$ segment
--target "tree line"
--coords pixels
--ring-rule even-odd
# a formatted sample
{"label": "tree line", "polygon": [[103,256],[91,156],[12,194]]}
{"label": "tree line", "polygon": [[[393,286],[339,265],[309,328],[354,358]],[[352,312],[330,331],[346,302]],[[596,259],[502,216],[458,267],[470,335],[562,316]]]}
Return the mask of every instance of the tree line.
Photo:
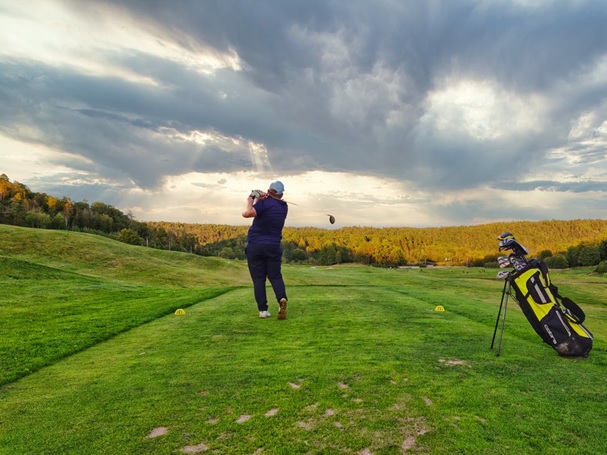
{"label": "tree line", "polygon": [[[353,262],[386,267],[413,265],[453,265],[497,267],[497,257],[503,254],[499,252],[496,237],[503,232],[512,232],[520,242],[530,250],[530,256],[542,259],[552,268],[560,268],[598,265],[607,260],[607,220],[549,220],[537,222],[524,221],[492,223],[482,225],[427,228],[396,227],[392,228],[346,227],[338,229],[302,228],[288,227],[288,218],[283,234],[284,259],[288,262],[326,265]],[[99,234],[130,244],[160,249],[243,260],[248,226],[239,226],[166,222],[142,222],[110,205],[100,202],[75,201],[29,190],[27,186],[15,181],[2,174],[0,178],[0,223],[34,228],[61,229]]]}

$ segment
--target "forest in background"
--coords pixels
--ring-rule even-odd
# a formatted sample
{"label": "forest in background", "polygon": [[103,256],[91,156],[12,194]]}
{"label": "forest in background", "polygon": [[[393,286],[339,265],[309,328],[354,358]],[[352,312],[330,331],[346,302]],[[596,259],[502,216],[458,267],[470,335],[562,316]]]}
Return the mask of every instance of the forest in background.
{"label": "forest in background", "polygon": [[[497,266],[496,258],[503,254],[498,251],[497,236],[503,232],[512,232],[520,243],[530,249],[530,256],[542,259],[552,268],[600,265],[607,269],[607,220],[564,220],[498,222],[480,225],[420,228],[398,227],[391,228],[347,227],[332,229],[288,227],[288,221],[283,233],[284,258],[287,262],[329,265],[350,262],[389,267],[412,265]],[[77,201],[32,191],[26,185],[11,180],[3,173],[0,177],[0,223],[33,228],[72,230],[103,235],[126,243],[148,247],[232,259],[244,259],[244,249],[248,227],[211,224],[192,224],[172,222],[148,222],[135,220],[133,216],[102,202]]]}

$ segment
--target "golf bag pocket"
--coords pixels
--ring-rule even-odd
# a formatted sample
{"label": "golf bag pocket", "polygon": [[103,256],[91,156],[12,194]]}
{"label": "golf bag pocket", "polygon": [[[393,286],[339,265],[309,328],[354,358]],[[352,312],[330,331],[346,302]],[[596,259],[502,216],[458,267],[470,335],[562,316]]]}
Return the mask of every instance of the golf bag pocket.
{"label": "golf bag pocket", "polygon": [[553,297],[548,288],[544,286],[544,284],[541,279],[540,271],[538,270],[528,279],[527,288],[530,296],[537,305],[543,305],[547,304],[552,303]]}
{"label": "golf bag pocket", "polygon": [[582,324],[579,318],[568,309],[561,306],[551,289],[550,279],[546,271],[541,271],[537,264],[530,262],[529,267],[509,276],[508,279],[521,309],[531,325],[539,336],[562,356],[579,356],[586,357],[592,348],[593,336]]}

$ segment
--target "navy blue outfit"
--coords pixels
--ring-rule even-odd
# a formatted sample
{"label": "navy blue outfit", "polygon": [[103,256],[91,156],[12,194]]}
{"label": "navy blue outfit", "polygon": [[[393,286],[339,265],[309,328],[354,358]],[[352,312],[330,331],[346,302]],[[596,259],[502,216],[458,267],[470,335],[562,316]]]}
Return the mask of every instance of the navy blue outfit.
{"label": "navy blue outfit", "polygon": [[282,249],[281,245],[282,233],[288,211],[287,202],[270,197],[265,199],[259,200],[253,205],[256,215],[248,232],[248,241],[245,252],[251,277],[253,282],[255,298],[259,311],[267,311],[268,307],[265,283],[269,279],[278,302],[283,298],[287,299],[286,290],[281,271],[282,255]]}

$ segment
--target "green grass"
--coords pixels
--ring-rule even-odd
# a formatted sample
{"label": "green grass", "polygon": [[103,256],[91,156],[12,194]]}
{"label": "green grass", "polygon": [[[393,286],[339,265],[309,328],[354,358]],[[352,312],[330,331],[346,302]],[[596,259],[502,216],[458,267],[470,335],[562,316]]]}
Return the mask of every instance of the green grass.
{"label": "green grass", "polygon": [[[468,269],[388,270],[353,265],[337,267],[284,266],[290,302],[288,320],[258,320],[245,264],[128,246],[93,236],[0,226],[0,311],[2,379],[0,390],[0,454],[174,454],[207,448],[203,453],[256,454],[602,454],[607,433],[606,316],[607,290],[604,279],[585,270],[555,271],[551,275],[563,294],[573,297],[587,312],[587,326],[596,336],[593,352],[585,359],[563,359],[540,340],[512,300],[509,305],[501,357],[489,350],[502,290],[494,270]],[[156,428],[166,428],[166,435],[148,437]],[[175,308],[186,308],[185,316],[175,316]],[[441,304],[446,312],[434,311]]]}

